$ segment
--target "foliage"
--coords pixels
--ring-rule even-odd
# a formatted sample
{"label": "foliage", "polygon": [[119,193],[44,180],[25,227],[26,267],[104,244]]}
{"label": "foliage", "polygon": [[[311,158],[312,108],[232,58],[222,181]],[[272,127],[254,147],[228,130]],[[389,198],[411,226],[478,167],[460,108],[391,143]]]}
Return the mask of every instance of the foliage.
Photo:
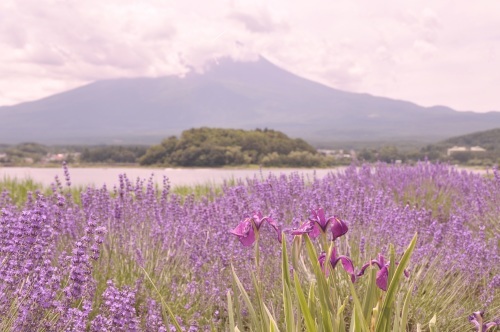
{"label": "foliage", "polygon": [[438,145],[455,146],[480,146],[490,151],[500,151],[500,127],[495,129],[472,133],[471,134],[454,137],[443,141]]}
{"label": "foliage", "polygon": [[81,154],[80,159],[81,162],[94,163],[136,163],[138,159],[143,156],[146,152],[147,148],[146,146],[104,146],[86,147]]}
{"label": "foliage", "polygon": [[267,129],[250,131],[231,129],[208,128],[204,127],[184,131],[179,138],[171,137],[164,140],[158,145],[151,146],[140,160],[141,165],[148,165],[157,164],[179,166],[206,166],[210,167],[232,165],[263,164],[267,166],[323,166],[330,161],[326,158],[318,154],[314,148],[301,139],[291,139],[281,132]]}
{"label": "foliage", "polygon": [[[305,235],[306,250],[307,254],[303,258],[300,249],[293,250],[294,256],[293,261],[301,264],[295,263],[291,274],[289,266],[289,259],[286,242],[282,242],[282,291],[284,320],[277,319],[267,308],[262,291],[257,291],[254,297],[257,304],[255,309],[249,295],[232,268],[233,284],[238,286],[233,290],[234,298],[228,292],[229,320],[233,322],[230,331],[236,330],[235,320],[243,329],[241,311],[236,311],[242,304],[237,303],[239,297],[244,298],[244,304],[251,313],[250,328],[260,327],[260,331],[279,330],[290,332],[302,331],[304,325],[307,332],[324,331],[343,331],[384,332],[390,330],[397,332],[407,330],[407,324],[409,297],[412,290],[407,287],[401,287],[402,276],[416,244],[417,236],[415,235],[396,269],[391,273],[387,292],[383,292],[377,289],[373,272],[362,284],[357,283],[358,292],[350,279],[342,274],[336,274],[331,265],[321,266],[318,260],[319,255],[309,237]],[[259,288],[259,280],[255,281],[254,290]],[[360,289],[364,290],[364,297],[360,298],[359,293]],[[308,292],[304,291],[308,285]],[[294,241],[294,246],[299,242]]]}
{"label": "foliage", "polygon": [[48,148],[45,146],[37,143],[33,143],[22,143],[15,146],[10,147],[5,150],[6,155],[8,156],[7,161],[21,161],[25,159],[30,159],[34,162],[39,162],[48,152]]}

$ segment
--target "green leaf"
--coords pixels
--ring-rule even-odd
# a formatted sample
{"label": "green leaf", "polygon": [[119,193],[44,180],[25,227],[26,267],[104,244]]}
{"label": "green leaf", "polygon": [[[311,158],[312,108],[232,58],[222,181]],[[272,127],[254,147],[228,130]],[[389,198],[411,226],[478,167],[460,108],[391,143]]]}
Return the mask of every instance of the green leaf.
{"label": "green leaf", "polygon": [[234,267],[231,265],[233,279],[237,286],[239,290],[248,309],[250,315],[251,321],[252,326],[256,327],[260,325],[258,317],[249,297],[248,294],[241,283],[234,270]]}
{"label": "green leaf", "polygon": [[413,288],[413,284],[411,284],[405,298],[401,315],[400,327],[400,331],[406,331],[406,328],[408,320],[409,305],[411,293],[411,291]]}
{"label": "green leaf", "polygon": [[398,294],[396,302],[396,305],[394,318],[392,323],[393,325],[392,331],[395,332],[399,332],[400,330],[400,322],[401,318],[400,315],[401,309],[402,295],[400,294]]}
{"label": "green leaf", "polygon": [[312,316],[310,311],[304,294],[300,284],[300,280],[298,278],[297,274],[294,274],[294,278],[295,288],[299,302],[299,304],[306,326],[306,330],[310,332],[316,332],[315,322],[313,317]]}
{"label": "green leaf", "polygon": [[[291,285],[290,272],[289,268],[286,242],[284,239],[282,242],[282,273],[283,295],[283,299],[285,319],[286,330],[292,332],[295,324],[294,320],[292,299],[291,290],[290,292]],[[284,234],[281,238],[285,239]]]}
{"label": "green leaf", "polygon": [[[290,272],[288,260],[288,256],[286,242],[287,241],[283,240],[282,243],[282,280],[284,284],[285,282],[289,288],[291,285]],[[282,239],[286,239],[285,238],[285,236],[282,232]]]}
{"label": "green leaf", "polygon": [[254,274],[252,272],[252,279],[254,287],[254,289],[257,295],[257,302],[260,314],[262,326],[260,327],[264,330],[269,330],[269,325],[270,323],[266,313],[264,309],[264,302],[261,289],[260,281],[256,278]]}
{"label": "green leaf", "polygon": [[234,305],[236,314],[237,325],[239,326],[243,326],[243,323],[241,313],[241,307],[238,294],[239,294],[238,287],[234,278],[231,278],[233,293],[235,297],[234,300]]}
{"label": "green leaf", "polygon": [[331,331],[333,328],[332,322],[334,319],[333,314],[334,310],[334,306],[332,300],[330,296],[331,290],[328,285],[327,280],[324,273],[319,264],[318,257],[309,236],[305,235],[304,237],[309,258],[315,274],[317,283],[319,300],[320,300],[321,312],[321,318],[324,326],[327,331]]}
{"label": "green leaf", "polygon": [[395,273],[396,259],[395,251],[394,246],[395,245],[391,244],[389,246],[389,262],[388,281],[388,285],[390,284],[393,278]]}
{"label": "green leaf", "polygon": [[339,298],[337,307],[336,324],[336,331],[345,331],[345,325],[343,317],[343,313],[345,309],[347,302],[348,298],[346,298],[343,303],[342,303]]}
{"label": "green leaf", "polygon": [[413,238],[405,252],[395,271],[392,279],[388,287],[383,304],[380,311],[380,314],[375,331],[380,332],[386,332],[386,326],[390,326],[390,313],[396,296],[396,292],[399,286],[399,282],[410,259],[413,251],[416,245],[417,239],[417,234],[415,234]]}
{"label": "green leaf", "polygon": [[291,292],[289,288],[285,283],[284,286],[283,295],[284,301],[285,319],[286,331],[291,332],[295,331],[294,330],[295,323],[294,319],[293,308]]}
{"label": "green leaf", "polygon": [[303,237],[305,239],[306,247],[310,261],[311,263],[315,263],[318,262],[318,258],[315,248],[314,250],[314,246],[309,237],[306,233]]}
{"label": "green leaf", "polygon": [[432,318],[429,322],[429,328],[430,332],[438,332],[438,330],[436,325],[437,317],[435,313],[434,316]]}
{"label": "green leaf", "polygon": [[231,294],[229,290],[227,291],[228,307],[228,313],[229,319],[230,331],[234,331],[235,329],[234,314],[233,310],[233,306]]}
{"label": "green leaf", "polygon": [[376,272],[373,268],[369,268],[369,280],[368,285],[363,302],[363,315],[368,322],[370,322],[373,310],[377,303],[380,291],[376,284]]}
{"label": "green leaf", "polygon": [[269,331],[272,332],[279,332],[279,329],[274,318],[270,312],[265,304],[263,304],[263,306],[268,317],[270,322]]}
{"label": "green leaf", "polygon": [[178,332],[182,332],[182,330],[173,312],[166,302],[164,300],[156,286],[145,269],[141,266],[141,268],[152,285],[155,290],[159,296],[162,304],[162,307],[168,312],[169,316],[177,331]]}
{"label": "green leaf", "polygon": [[318,314],[316,306],[316,300],[315,291],[316,285],[314,281],[313,280],[310,284],[309,288],[308,299],[308,307],[313,317],[316,317]]}
{"label": "green leaf", "polygon": [[363,315],[363,309],[360,302],[353,285],[352,282],[349,282],[349,285],[351,293],[352,298],[354,302],[354,310],[353,314],[354,318],[353,320],[355,324],[356,328],[356,331],[360,331],[369,332],[369,326],[364,316]]}

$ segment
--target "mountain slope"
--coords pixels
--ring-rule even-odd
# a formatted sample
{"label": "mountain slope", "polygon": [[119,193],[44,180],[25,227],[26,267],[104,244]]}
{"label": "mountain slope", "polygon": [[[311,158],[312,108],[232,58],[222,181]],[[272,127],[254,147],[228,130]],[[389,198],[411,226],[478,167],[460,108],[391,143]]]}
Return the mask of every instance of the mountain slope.
{"label": "mountain slope", "polygon": [[438,145],[443,146],[451,147],[452,146],[464,146],[468,147],[479,146],[484,148],[489,151],[500,151],[500,128],[490,130],[472,133],[471,134],[455,137],[450,138],[438,143]]}
{"label": "mountain slope", "polygon": [[193,127],[205,126],[248,129],[262,128],[266,127],[282,131],[293,137],[299,137],[316,142],[347,140],[415,139],[427,142],[495,127],[500,123],[500,112],[480,113],[460,112],[444,107],[425,108],[408,102],[336,90],[297,76],[284,70],[262,58],[255,62],[241,63],[225,59],[204,74],[190,73],[183,78],[172,76],[157,78],[116,79],[100,81],[72,90],[35,101],[8,107],[0,107],[0,143],[17,143],[23,141],[35,141],[43,143],[156,143],[162,138]]}

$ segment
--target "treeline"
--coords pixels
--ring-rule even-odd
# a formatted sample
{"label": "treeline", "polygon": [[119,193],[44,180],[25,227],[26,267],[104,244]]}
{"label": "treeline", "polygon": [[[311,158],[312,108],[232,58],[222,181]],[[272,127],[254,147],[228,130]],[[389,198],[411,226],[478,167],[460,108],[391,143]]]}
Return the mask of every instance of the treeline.
{"label": "treeline", "polygon": [[47,155],[51,153],[51,148],[47,146],[40,144],[32,142],[27,142],[11,146],[9,145],[4,145],[0,146],[0,163],[4,164],[23,165],[23,164],[38,163],[42,162]]}
{"label": "treeline", "polygon": [[[126,145],[78,146],[48,146],[32,142],[13,145],[0,145],[0,165],[12,166],[16,165],[49,164],[60,164],[63,160],[71,163],[132,164],[189,167],[217,167],[231,165],[260,165],[268,167],[325,167],[337,165],[346,165],[356,160],[363,162],[374,162],[381,161],[391,163],[397,162],[410,163],[420,160],[426,160],[473,166],[492,166],[500,163],[500,129],[470,134],[423,146],[398,146],[387,144],[377,146],[366,144],[346,153],[343,149],[331,150],[323,149],[321,153],[302,139],[293,139],[281,132],[269,129],[258,129],[250,131],[231,129],[220,129],[203,127],[184,131],[179,137],[172,136],[165,139],[158,145],[149,146]],[[464,151],[456,150],[448,152],[454,146],[461,147]]]}
{"label": "treeline", "polygon": [[213,167],[231,165],[240,165],[257,164],[265,166],[293,166],[300,167],[323,166],[332,165],[333,159],[317,153],[316,149],[301,139],[292,139],[283,133],[278,131],[266,129],[257,129],[251,131],[232,129],[208,128],[204,127],[184,131],[179,138],[174,136],[167,138],[160,143],[149,148],[145,154],[139,160],[139,164],[145,165],[186,166]]}
{"label": "treeline", "polygon": [[94,147],[85,147],[81,153],[80,157],[80,161],[86,163],[137,163],[138,159],[144,155],[149,147],[143,146],[96,146]]}
{"label": "treeline", "polygon": [[318,153],[316,149],[302,139],[293,139],[281,132],[269,129],[244,130],[211,128],[203,127],[184,131],[179,137],[172,136],[165,139],[159,144],[151,146],[126,146],[114,145],[92,146],[47,146],[35,143],[24,143],[12,146],[0,146],[0,165],[58,164],[63,161],[85,164],[89,163],[120,164],[128,163],[132,164],[183,167],[213,167],[247,165],[257,165],[279,167],[321,167],[342,164],[349,164],[351,160]]}
{"label": "treeline", "polygon": [[137,163],[139,158],[146,153],[148,146],[120,146],[116,145],[102,146],[49,146],[31,142],[14,145],[0,145],[0,164],[7,165],[54,164],[59,164],[63,161],[74,163],[105,163],[109,164],[128,163]]}
{"label": "treeline", "polygon": [[489,167],[500,164],[500,150],[496,149],[483,151],[461,151],[448,154],[448,149],[453,146],[438,144],[430,144],[419,149],[407,150],[401,150],[394,146],[384,146],[380,148],[364,148],[358,151],[356,158],[361,161],[366,162],[375,162],[380,161],[390,163],[398,162],[407,163],[411,163],[422,160],[445,162],[452,164],[457,164],[467,166],[487,166]]}

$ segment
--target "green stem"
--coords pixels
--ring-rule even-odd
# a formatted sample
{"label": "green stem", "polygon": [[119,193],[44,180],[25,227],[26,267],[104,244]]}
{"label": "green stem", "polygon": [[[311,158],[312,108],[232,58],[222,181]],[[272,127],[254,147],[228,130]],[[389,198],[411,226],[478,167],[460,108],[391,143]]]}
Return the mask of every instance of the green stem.
{"label": "green stem", "polygon": [[254,249],[254,255],[256,270],[257,279],[260,283],[260,255],[259,240],[259,236],[257,232],[256,235],[256,239]]}
{"label": "green stem", "polygon": [[328,254],[329,252],[329,248],[327,240],[327,236],[326,232],[322,232],[321,230],[320,237],[320,241],[321,247],[324,252]]}

